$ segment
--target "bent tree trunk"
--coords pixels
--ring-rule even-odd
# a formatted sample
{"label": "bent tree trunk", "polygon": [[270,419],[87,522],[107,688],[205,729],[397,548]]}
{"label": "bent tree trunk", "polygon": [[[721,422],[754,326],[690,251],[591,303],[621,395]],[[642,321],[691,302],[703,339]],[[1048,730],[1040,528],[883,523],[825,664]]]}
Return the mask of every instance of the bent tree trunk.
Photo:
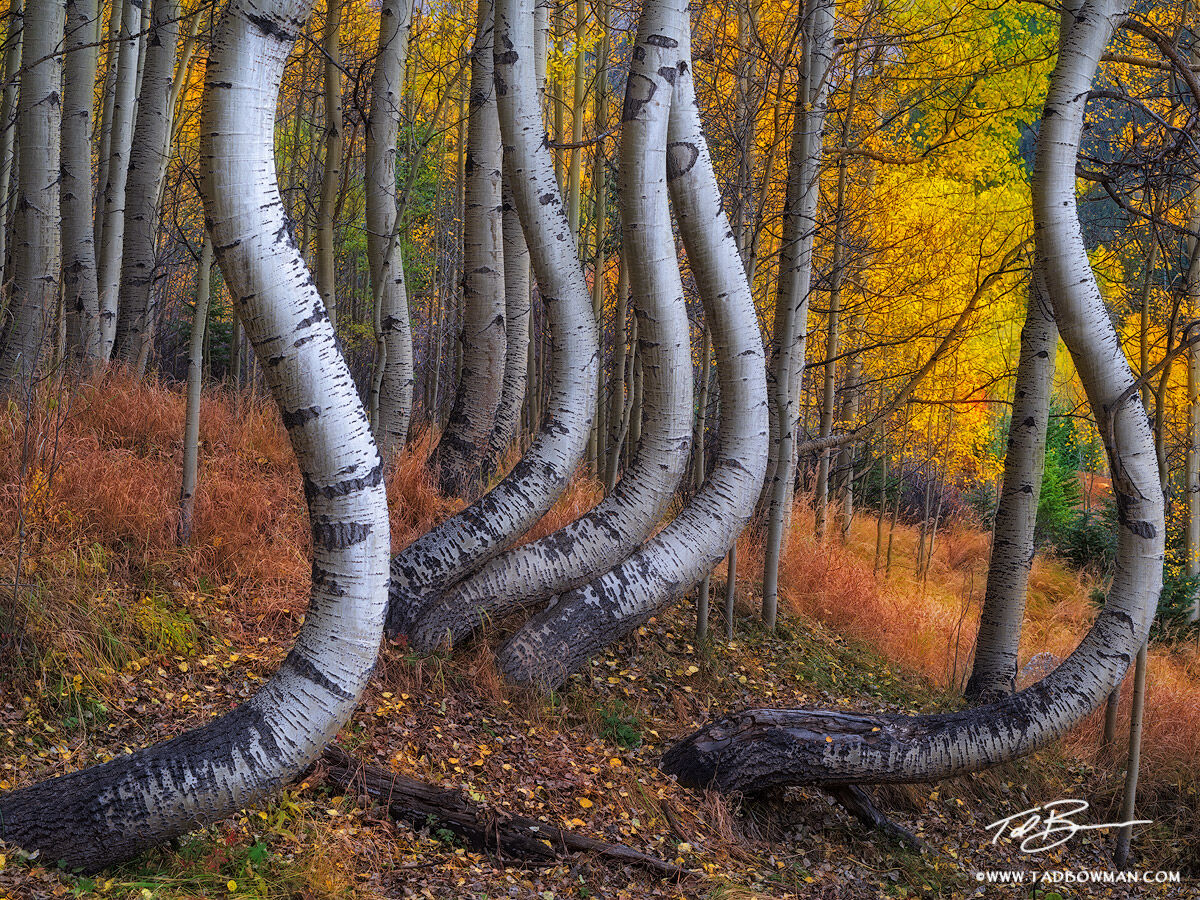
{"label": "bent tree trunk", "polygon": [[1116,570],[1106,604],[1080,645],[1056,670],[1031,687],[988,705],[948,714],[919,716],[849,714],[823,710],[751,710],[716,722],[685,738],[664,756],[663,770],[691,786],[712,785],[722,790],[756,791],[780,785],[927,781],[983,769],[1031,752],[1060,737],[1099,705],[1125,673],[1148,634],[1161,586],[1165,517],[1153,438],[1132,374],[1090,268],[1078,216],[1075,191],[1075,163],[1089,87],[1105,45],[1125,7],[1124,0],[1095,0],[1085,4],[1060,52],[1044,109],[1033,179],[1033,200],[1038,265],[1042,266],[1059,330],[1075,364],[1108,452],[1120,517]]}
{"label": "bent tree trunk", "polygon": [[124,243],[121,259],[120,300],[114,350],[115,358],[129,366],[139,376],[144,372],[152,340],[154,316],[153,286],[162,184],[170,151],[173,108],[169,105],[178,37],[178,0],[154,0],[150,31],[146,38],[143,71],[127,179]]}
{"label": "bent tree trunk", "polygon": [[586,448],[595,407],[598,364],[598,336],[590,299],[568,223],[549,150],[545,143],[533,58],[532,17],[524,0],[519,8],[501,4],[496,13],[501,50],[496,56],[496,91],[504,145],[512,148],[512,190],[553,339],[549,399],[537,438],[509,475],[472,506],[422,536],[392,560],[388,633],[408,633],[422,604],[457,580],[461,580],[505,548],[536,523],[564,491]]}
{"label": "bent tree trunk", "polygon": [[312,762],[351,714],[372,670],[382,632],[389,533],[381,466],[353,380],[337,348],[327,315],[289,232],[275,176],[273,132],[276,99],[285,60],[309,10],[308,0],[233,0],[216,30],[208,64],[201,124],[202,190],[216,253],[280,409],[302,471],[312,526],[314,558],[312,603],[295,646],[279,670],[245,704],[206,725],[160,745],[0,797],[0,838],[89,872],[129,858],[151,846],[226,815],[287,783]]}
{"label": "bent tree trunk", "polygon": [[417,648],[430,649],[445,640],[452,645],[488,619],[501,616],[526,603],[534,603],[579,586],[614,567],[643,542],[662,517],[686,468],[691,428],[692,391],[689,327],[668,205],[666,150],[668,119],[680,41],[678,18],[664,20],[662,6],[647,7],[639,26],[625,99],[620,167],[623,234],[645,375],[643,400],[646,423],[636,457],[613,492],[584,517],[545,538],[505,552],[422,612],[412,639]]}
{"label": "bent tree trunk", "polygon": [[99,355],[99,305],[95,253],[91,164],[91,128],[97,58],[94,42],[98,14],[96,0],[68,0],[66,7],[66,52],[64,64],[61,165],[62,263],[68,356],[74,365],[90,365]]}
{"label": "bent tree trunk", "polygon": [[378,50],[372,84],[371,108],[366,131],[366,210],[367,250],[374,293],[377,349],[372,387],[376,437],[384,460],[389,460],[405,446],[410,420],[414,379],[412,338],[396,204],[396,142],[401,113],[400,109],[411,20],[412,0],[387,0],[382,4]]}
{"label": "bent tree trunk", "polygon": [[1042,479],[1058,334],[1041,272],[1035,267],[1031,274],[1026,319],[1022,331],[1002,489],[997,506],[987,582],[971,675],[964,691],[969,700],[985,701],[1014,692],[1020,639],[1030,569],[1034,553],[1035,526]]}
{"label": "bent tree trunk", "polygon": [[60,183],[61,73],[57,53],[64,34],[65,20],[63,4],[34,2],[24,12],[23,54],[27,65],[23,71],[17,109],[18,145],[18,190],[16,208],[12,313],[0,350],[0,395],[23,386],[36,374],[45,351],[51,347],[54,330],[54,318],[59,295],[60,253],[59,211]]}
{"label": "bent tree trunk", "polygon": [[494,5],[492,0],[481,0],[471,66],[470,116],[466,160],[466,186],[463,248],[463,316],[461,374],[447,426],[441,437],[435,456],[441,493],[474,499],[480,492],[482,467],[488,454],[490,440],[503,387],[505,364],[505,264],[503,256],[502,195],[503,152],[497,108],[497,91],[493,81]]}
{"label": "bent tree trunk", "polygon": [[589,584],[561,596],[554,605],[530,620],[499,652],[497,662],[509,679],[553,688],[599,650],[633,630],[658,611],[687,595],[727,552],[752,515],[765,469],[768,434],[763,350],[749,285],[724,211],[701,126],[692,83],[687,5],[680,0],[647,0],[642,15],[659,17],[667,34],[680,34],[680,47],[672,55],[677,62],[668,133],[667,177],[679,227],[713,336],[722,404],[717,458],[706,482],[672,522],[624,562]]}

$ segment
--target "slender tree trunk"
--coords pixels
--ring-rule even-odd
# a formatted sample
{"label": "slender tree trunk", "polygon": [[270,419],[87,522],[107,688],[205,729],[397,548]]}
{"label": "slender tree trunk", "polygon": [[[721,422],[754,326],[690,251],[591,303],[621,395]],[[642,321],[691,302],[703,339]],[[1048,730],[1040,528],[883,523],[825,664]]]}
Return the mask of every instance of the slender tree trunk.
{"label": "slender tree trunk", "polygon": [[344,155],[341,40],[340,35],[343,0],[327,0],[322,45],[324,60],[324,153],[317,223],[316,283],[335,332],[338,328],[339,314],[336,290],[336,266],[335,223],[338,200],[342,190],[342,172]]}
{"label": "slender tree trunk", "polygon": [[571,141],[573,145],[568,152],[568,218],[578,240],[581,217],[582,199],[582,149],[584,114],[586,107],[586,53],[582,50],[586,42],[586,23],[587,9],[584,0],[575,0],[574,46],[575,52],[571,106]]}
{"label": "slender tree trunk", "polygon": [[376,355],[371,394],[374,429],[383,459],[390,462],[405,445],[409,428],[414,388],[413,345],[400,235],[401,224],[396,203],[396,145],[401,116],[401,106],[412,11],[412,0],[383,0],[378,48],[372,85],[371,108],[367,128],[365,154],[367,248],[374,296],[373,308],[376,327]]}
{"label": "slender tree trunk", "polygon": [[114,81],[112,110],[103,196],[103,226],[98,231],[97,273],[100,302],[101,360],[106,362],[111,357],[116,336],[118,317],[118,299],[122,264],[121,257],[124,244],[126,197],[136,109],[136,80],[142,0],[125,0],[122,11]]}
{"label": "slender tree trunk", "polygon": [[67,330],[66,341],[72,364],[89,367],[100,357],[99,302],[94,234],[91,158],[91,119],[97,64],[97,51],[94,45],[98,15],[96,0],[67,0],[63,96],[61,197],[64,297]]}
{"label": "slender tree trunk", "polygon": [[447,639],[452,645],[485,620],[502,616],[518,605],[545,600],[579,586],[612,569],[644,541],[662,517],[686,469],[692,426],[692,365],[687,314],[672,231],[667,186],[667,130],[673,85],[663,71],[674,72],[675,51],[645,42],[646,36],[671,35],[668,23],[642,21],[624,103],[619,191],[632,300],[639,324],[639,346],[645,360],[646,423],[638,453],[614,491],[584,517],[551,535],[502,554],[421,613],[411,640],[417,648],[428,649]]}
{"label": "slender tree trunk", "polygon": [[448,424],[439,441],[436,458],[440,491],[445,494],[476,499],[482,486],[481,475],[503,390],[506,342],[505,299],[505,263],[503,253],[503,154],[493,78],[494,2],[481,0],[471,67],[471,101],[466,166],[467,175],[463,245],[464,273],[464,306],[462,326],[462,367]]}
{"label": "slender tree trunk", "polygon": [[[1188,520],[1186,542],[1188,575],[1194,577],[1200,576],[1200,348],[1193,342],[1187,350],[1188,374],[1187,378],[1189,437],[1187,464]],[[1189,250],[1190,260],[1186,285],[1188,296],[1189,312],[1194,321],[1200,314],[1200,241],[1191,240]],[[1188,622],[1200,621],[1200,592],[1194,598]],[[1200,228],[1200,212],[1192,218],[1192,229]]]}
{"label": "slender tree trunk", "polygon": [[54,2],[34,2],[24,11],[24,62],[17,111],[18,181],[13,290],[10,318],[0,348],[0,396],[25,386],[48,361],[44,356],[53,348],[55,314],[59,299],[60,271],[60,186],[61,76],[59,52],[65,31],[65,4]]}
{"label": "slender tree trunk", "polygon": [[1044,110],[1032,184],[1038,253],[1062,337],[1071,354],[1110,455],[1115,492],[1124,511],[1119,534],[1116,570],[1105,607],[1075,651],[1039,683],[990,705],[936,716],[867,715],[815,710],[752,710],[711,723],[665,754],[663,768],[686,784],[758,791],[785,784],[835,784],[933,780],[994,766],[1047,745],[1086,718],[1120,680],[1149,633],[1161,585],[1164,538],[1164,512],[1152,437],[1132,374],[1090,268],[1075,200],[1075,164],[1090,84],[1115,22],[1126,10],[1122,0],[1086,2],[1060,54]]}
{"label": "slender tree trunk", "polygon": [[765,627],[773,631],[777,613],[779,561],[783,544],[784,522],[790,518],[793,479],[793,447],[807,337],[807,320],[818,193],[822,138],[827,91],[826,71],[832,62],[835,0],[806,0],[803,15],[802,50],[802,73],[796,98],[779,267],[773,358],[768,389],[772,396],[771,449],[763,492],[769,507],[767,536],[764,557],[762,616]]}
{"label": "slender tree trunk", "polygon": [[421,605],[487,562],[535,524],[563,493],[585,451],[595,406],[598,336],[586,285],[558,186],[539,108],[533,53],[533,20],[531,0],[503,0],[497,7],[497,33],[501,50],[495,57],[498,113],[505,146],[512,147],[513,196],[527,240],[535,276],[543,297],[554,348],[549,381],[550,395],[537,437],[513,471],[476,503],[419,538],[392,561],[388,629],[407,634]]}
{"label": "slender tree trunk", "polygon": [[[307,2],[233,0],[222,18],[208,63],[201,140],[205,207],[228,285],[259,348],[272,363],[266,370],[299,459],[313,524],[313,599],[295,646],[276,674],[241,707],[173,740],[0,797],[0,838],[89,872],[129,858],[150,847],[225,816],[274,791],[305,769],[350,716],[373,670],[380,639],[386,593],[389,533],[382,470],[349,372],[337,349],[332,329],[288,231],[275,178],[273,114],[284,62],[308,11]],[[48,3],[34,5],[59,14],[63,7]]]}
{"label": "slender tree trunk", "polygon": [[200,418],[204,365],[204,349],[211,290],[211,270],[213,259],[212,243],[206,234],[198,264],[194,308],[189,345],[181,494],[179,544],[185,546],[190,542],[193,531],[195,498],[198,479]]}
{"label": "slender tree trunk", "polygon": [[[819,440],[828,439],[832,433],[836,404],[836,377],[837,361],[840,351],[842,290],[846,272],[846,201],[848,174],[848,160],[844,150],[839,156],[832,259],[828,300],[826,353],[823,369],[824,380],[820,410]],[[827,529],[830,494],[831,467],[834,457],[832,449],[823,449],[819,455],[815,492],[815,529],[818,539],[823,539]],[[855,49],[847,107],[843,114],[840,147],[849,147],[859,84],[859,54]]]}
{"label": "slender tree trunk", "polygon": [[[3,91],[0,95],[0,297],[6,294],[7,279],[12,276],[7,266],[11,184],[15,161],[14,147],[17,129],[16,116],[19,76],[21,66],[23,37],[23,5],[21,0],[11,0],[8,13],[8,25],[5,44],[4,82]],[[5,306],[0,302],[0,316]]]}
{"label": "slender tree trunk", "polygon": [[629,341],[628,304],[629,285],[628,276],[628,266],[622,250],[619,262],[620,266],[614,320],[613,354],[609,392],[610,411],[608,417],[610,429],[605,476],[605,489],[607,494],[615,488],[620,465],[621,453],[629,427],[627,395],[626,386],[629,378],[627,345]]}
{"label": "slender tree trunk", "polygon": [[[761,338],[749,286],[721,202],[693,92],[687,7],[683,0],[648,0],[642,11],[643,21],[660,21],[658,48],[678,39],[680,47],[671,54],[677,62],[668,136],[667,177],[679,226],[716,348],[722,415],[717,461],[705,484],[673,520],[639,550],[600,579],[560,597],[557,603],[529,621],[498,653],[497,663],[510,680],[557,686],[595,652],[633,630],[657,612],[686,595],[726,553],[752,514],[767,458],[767,404]],[[639,28],[639,40],[649,37]],[[638,97],[636,84],[629,91]]]}
{"label": "slender tree trunk", "polygon": [[1145,696],[1148,645],[1143,643],[1136,658],[1130,718],[1129,751],[1119,820],[1122,824],[1117,836],[1114,852],[1114,869],[1125,870],[1128,864],[1133,825],[1138,824],[1151,824],[1151,820],[1135,820],[1135,803],[1139,772]]}
{"label": "slender tree trunk", "polygon": [[1041,272],[1035,268],[1031,275],[1025,325],[1022,332],[1003,482],[996,510],[988,574],[972,671],[964,692],[971,701],[985,702],[1015,691],[1019,646],[1030,568],[1035,550],[1034,535],[1042,478],[1058,334]]}
{"label": "slender tree trunk", "polygon": [[[712,350],[710,334],[706,326],[702,343],[700,385],[696,418],[695,435],[693,441],[693,483],[696,491],[703,485],[706,475],[706,444],[705,440],[707,408],[709,404],[710,378],[710,369]],[[707,639],[709,612],[710,590],[710,578],[706,574],[697,589],[695,637],[699,642]]]}
{"label": "slender tree trunk", "polygon": [[144,372],[152,342],[155,315],[153,286],[162,188],[171,147],[171,123],[174,110],[170,103],[178,36],[179,0],[154,0],[151,27],[145,43],[144,64],[127,176],[124,245],[121,257],[120,302],[113,354],[116,359],[126,364],[140,377]]}

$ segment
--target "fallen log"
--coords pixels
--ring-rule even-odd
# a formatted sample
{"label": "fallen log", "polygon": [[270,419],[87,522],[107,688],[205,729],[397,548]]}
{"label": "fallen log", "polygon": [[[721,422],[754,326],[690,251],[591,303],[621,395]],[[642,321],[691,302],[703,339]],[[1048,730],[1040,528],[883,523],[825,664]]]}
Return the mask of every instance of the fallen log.
{"label": "fallen log", "polygon": [[592,853],[608,861],[638,865],[661,877],[683,878],[689,874],[686,870],[625,845],[610,843],[529,818],[486,809],[456,789],[441,787],[364,763],[337,746],[329,746],[321,757],[326,779],[345,792],[361,792],[383,803],[392,817],[418,828],[445,828],[480,850],[513,857],[523,862],[549,863],[575,852]]}
{"label": "fallen log", "polygon": [[783,787],[813,785],[824,791],[864,825],[918,848],[924,845],[917,836],[891,821],[875,807],[867,791],[849,779],[831,775],[825,759],[831,753],[854,755],[858,747],[893,744],[900,749],[917,719],[884,715],[871,716],[825,710],[753,709],[709,723],[676,743],[664,754],[660,769],[686,787],[752,795]]}

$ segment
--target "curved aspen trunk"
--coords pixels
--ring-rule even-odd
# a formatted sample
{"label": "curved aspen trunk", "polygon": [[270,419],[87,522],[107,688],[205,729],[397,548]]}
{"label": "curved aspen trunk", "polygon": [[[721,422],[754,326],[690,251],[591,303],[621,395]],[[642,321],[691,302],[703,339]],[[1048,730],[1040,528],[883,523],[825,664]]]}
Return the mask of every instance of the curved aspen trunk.
{"label": "curved aspen trunk", "polygon": [[538,435],[509,475],[472,506],[422,536],[392,560],[388,633],[408,633],[423,602],[474,571],[532,527],[562,494],[586,449],[595,406],[598,363],[597,329],[573,237],[570,231],[545,136],[534,69],[532,0],[502,0],[496,11],[498,49],[495,80],[501,128],[505,145],[512,148],[511,172],[514,200],[528,243],[532,263],[553,338],[549,398]]}
{"label": "curved aspen trunk", "polygon": [[1079,646],[1055,671],[1034,685],[992,704],[958,712],[928,716],[866,715],[820,710],[752,710],[716,722],[686,738],[664,755],[663,768],[688,785],[712,785],[722,790],[756,791],[786,784],[830,784],[927,781],[984,769],[1031,752],[1060,737],[1094,710],[1121,679],[1149,633],[1161,585],[1164,538],[1164,514],[1153,438],[1126,358],[1104,306],[1088,259],[1076,208],[1075,163],[1089,88],[1104,47],[1125,7],[1123,0],[1097,0],[1084,4],[1061,51],[1043,114],[1032,188],[1038,256],[1063,340],[1071,353],[1108,450],[1121,521],[1116,569],[1106,605]]}
{"label": "curved aspen trunk", "polygon": [[644,401],[647,418],[637,455],[614,491],[584,517],[553,534],[500,555],[420,613],[412,637],[416,647],[427,650],[446,640],[453,645],[489,618],[504,615],[523,604],[541,601],[584,584],[618,564],[646,539],[664,513],[686,469],[691,430],[692,390],[689,326],[673,237],[668,199],[666,149],[672,86],[680,59],[680,12],[665,13],[662,4],[647,7],[639,26],[624,105],[620,171],[623,230],[633,303],[639,326],[639,344],[645,367]]}
{"label": "curved aspen trunk", "polygon": [[384,460],[389,460],[405,446],[411,414],[414,380],[412,336],[397,213],[395,159],[412,10],[411,0],[384,0],[381,11],[378,51],[373,78],[370,114],[367,124],[365,154],[367,249],[374,295],[377,349],[372,387],[372,406],[376,436]]}
{"label": "curved aspen trunk", "polygon": [[668,133],[667,177],[679,227],[705,310],[716,353],[722,414],[716,462],[706,482],[672,522],[621,564],[589,584],[561,596],[555,604],[532,619],[499,651],[498,664],[509,679],[554,688],[600,649],[632,631],[657,612],[687,595],[727,552],[753,513],[765,467],[768,441],[765,378],[762,344],[750,289],[721,200],[701,126],[692,85],[687,7],[681,0],[647,0],[642,15],[660,17],[667,35],[681,35]]}
{"label": "curved aspen trunk", "polygon": [[171,146],[171,124],[174,111],[170,104],[176,51],[179,34],[179,0],[154,0],[150,30],[146,38],[143,71],[127,177],[124,243],[121,259],[120,300],[114,349],[115,358],[131,367],[139,377],[144,373],[153,338],[154,317],[153,286],[162,186]]}
{"label": "curved aspen trunk", "polygon": [[1026,320],[1022,332],[1003,482],[997,507],[985,595],[983,603],[972,671],[964,695],[975,701],[988,701],[1015,691],[1019,647],[1030,569],[1034,553],[1035,525],[1043,473],[1046,440],[1058,336],[1042,273],[1036,267],[1031,274]]}
{"label": "curved aspen trunk", "polygon": [[464,298],[461,372],[450,416],[435,455],[440,490],[444,494],[476,498],[482,485],[481,475],[502,393],[505,368],[505,268],[503,240],[502,189],[503,155],[493,74],[494,0],[481,0],[471,67],[470,115],[466,159],[466,184],[463,250],[463,284]]}
{"label": "curved aspen trunk", "polygon": [[75,365],[89,366],[98,359],[100,352],[99,302],[95,252],[91,160],[91,126],[97,64],[97,49],[94,44],[98,16],[96,0],[69,0],[66,4],[66,35],[64,67],[60,203],[61,201],[64,295],[68,357]]}
{"label": "curved aspen trunk", "polygon": [[198,261],[195,297],[190,338],[186,390],[185,425],[180,506],[179,542],[181,546],[189,543],[192,535],[199,464],[199,438],[203,377],[204,349],[211,288],[211,270],[213,259],[212,240],[205,234],[200,260]]}
{"label": "curved aspen trunk", "polygon": [[312,601],[295,646],[278,671],[243,706],[173,740],[0,797],[0,838],[90,872],[129,858],[150,847],[226,815],[287,783],[310,764],[351,714],[373,668],[383,622],[389,530],[381,466],[354,383],[336,345],[331,324],[290,234],[276,181],[273,149],[275,106],[284,63],[309,10],[308,0],[233,0],[216,30],[208,66],[201,124],[202,189],[215,252],[279,406],[301,468],[311,520],[314,552]]}
{"label": "curved aspen trunk", "polygon": [[815,231],[823,128],[828,91],[826,71],[832,63],[835,0],[806,0],[802,38],[803,73],[795,108],[784,211],[783,238],[780,254],[772,367],[768,370],[768,388],[772,401],[770,408],[770,451],[762,496],[768,507],[768,525],[764,561],[762,619],[769,631],[774,628],[777,613],[778,571],[784,528],[790,516],[793,480],[794,440],[806,346],[813,243]]}
{"label": "curved aspen trunk", "polygon": [[61,76],[58,56],[65,28],[64,4],[51,2],[31,2],[24,13],[23,53],[26,65],[22,73],[17,110],[18,142],[18,172],[11,313],[0,350],[0,395],[26,386],[43,362],[42,354],[52,346],[60,276],[60,185]]}
{"label": "curved aspen trunk", "polygon": [[324,155],[317,221],[316,283],[336,334],[338,319],[336,279],[335,220],[341,185],[344,146],[340,32],[343,0],[327,0],[323,35],[324,75],[324,114],[325,120]]}
{"label": "curved aspen trunk", "polygon": [[117,55],[106,173],[103,192],[103,226],[100,232],[97,266],[100,301],[101,360],[107,362],[111,357],[116,336],[118,317],[118,298],[122,265],[121,259],[124,243],[126,198],[137,98],[136,92],[139,42],[138,35],[141,25],[142,0],[126,0],[123,6]]}

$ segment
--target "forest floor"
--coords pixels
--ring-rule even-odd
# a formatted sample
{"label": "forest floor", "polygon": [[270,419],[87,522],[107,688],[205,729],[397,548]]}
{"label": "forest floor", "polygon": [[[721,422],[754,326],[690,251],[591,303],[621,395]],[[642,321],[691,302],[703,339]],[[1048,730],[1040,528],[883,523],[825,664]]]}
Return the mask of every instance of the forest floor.
{"label": "forest floor", "polygon": [[[684,878],[655,878],[642,869],[579,855],[537,868],[466,847],[434,821],[419,830],[390,820],[380,804],[333,788],[319,765],[274,800],[90,879],[0,845],[0,898],[67,896],[130,898],[333,898],[946,897],[1200,897],[1200,812],[1195,765],[1200,758],[1200,670],[1194,646],[1154,650],[1139,817],[1155,821],[1135,831],[1135,871],[1180,870],[1179,885],[1123,888],[1048,883],[1005,888],[979,882],[977,872],[1108,871],[1112,832],[1086,831],[1052,851],[1029,856],[1007,841],[993,845],[989,822],[1053,800],[1082,797],[1093,806],[1079,821],[1113,822],[1122,779],[1121,750],[1098,748],[1099,721],[1088,722],[1057,747],[992,771],[935,784],[880,789],[876,801],[928,845],[919,853],[866,830],[815,789],[753,803],[686,791],[658,771],[658,760],[673,740],[715,715],[756,704],[922,712],[953,708],[969,655],[986,566],[987,535],[963,526],[940,534],[928,577],[914,576],[916,529],[896,527],[888,572],[886,522],[876,575],[876,520],[868,513],[855,519],[847,541],[815,542],[800,507],[783,571],[785,617],[774,635],[757,626],[755,546],[742,543],[735,640],[726,643],[717,620],[706,643],[693,641],[690,603],[664,614],[600,657],[556,694],[540,695],[506,688],[495,671],[489,644],[502,637],[504,623],[453,658],[417,656],[396,643],[385,646],[374,682],[337,743],[361,761],[462,791],[499,816],[516,813],[642,851],[687,870]],[[300,624],[307,599],[307,536],[299,476],[271,406],[216,393],[204,403],[201,483],[194,538],[186,549],[175,546],[182,401],[176,392],[111,378],[70,398],[46,397],[34,413],[13,405],[0,412],[0,602],[0,792],[104,760],[203,723],[245,698],[277,667]],[[1025,654],[1065,655],[1094,614],[1091,581],[1041,557],[1034,568]],[[436,498],[415,461],[407,460],[390,481],[394,540],[401,545],[454,507]],[[596,500],[596,487],[580,480],[542,526],[546,531]],[[714,578],[714,610],[723,595]]]}

